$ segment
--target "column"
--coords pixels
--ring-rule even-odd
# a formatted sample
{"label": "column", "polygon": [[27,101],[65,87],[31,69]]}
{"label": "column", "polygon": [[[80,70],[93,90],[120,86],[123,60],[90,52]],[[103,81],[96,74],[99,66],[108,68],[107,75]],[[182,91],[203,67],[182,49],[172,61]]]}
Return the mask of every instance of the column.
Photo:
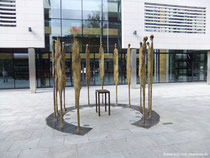
{"label": "column", "polygon": [[35,50],[34,48],[30,48],[28,49],[28,53],[29,69],[29,73],[30,89],[31,93],[36,93],[36,65],[35,60],[36,62],[35,57]]}
{"label": "column", "polygon": [[207,82],[210,86],[210,51],[208,51],[207,57],[208,55],[207,59],[208,57],[207,62]]}
{"label": "column", "polygon": [[131,88],[134,88],[132,89],[137,88],[136,79],[136,49],[131,49]]}

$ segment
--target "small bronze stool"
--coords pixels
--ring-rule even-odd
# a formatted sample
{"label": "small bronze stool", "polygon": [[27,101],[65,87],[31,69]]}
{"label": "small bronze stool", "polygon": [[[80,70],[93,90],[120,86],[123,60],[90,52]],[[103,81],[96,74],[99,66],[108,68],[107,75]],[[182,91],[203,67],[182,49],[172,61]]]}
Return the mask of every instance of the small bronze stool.
{"label": "small bronze stool", "polygon": [[[108,98],[109,104],[108,102],[109,107],[108,111],[109,109],[109,116],[111,114],[110,111],[110,91],[106,90],[96,90],[95,92],[96,106],[96,114],[97,112],[97,105],[99,107],[98,110],[99,108],[98,112],[99,110],[98,114],[100,117],[100,94],[103,94],[101,95],[105,94],[105,111],[107,111],[107,106],[106,108],[107,102],[107,96],[106,96],[108,93]],[[98,104],[97,102],[98,100]]]}

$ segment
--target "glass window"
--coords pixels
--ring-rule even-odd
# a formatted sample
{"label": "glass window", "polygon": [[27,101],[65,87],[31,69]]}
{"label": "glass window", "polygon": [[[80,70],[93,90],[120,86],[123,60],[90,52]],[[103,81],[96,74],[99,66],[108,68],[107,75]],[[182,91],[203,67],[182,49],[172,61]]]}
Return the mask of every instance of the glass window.
{"label": "glass window", "polygon": [[81,0],[62,0],[62,18],[69,19],[82,19],[81,12]]}
{"label": "glass window", "polygon": [[82,25],[80,20],[62,20],[62,37],[70,36],[71,35],[76,35],[74,34],[78,35],[82,34]]}
{"label": "glass window", "polygon": [[50,28],[51,26],[50,30],[51,32],[50,31],[52,38],[59,36],[61,36],[61,24],[60,20],[55,19],[51,19],[50,22]]}
{"label": "glass window", "polygon": [[1,62],[0,67],[0,89],[14,88],[14,79],[13,62],[13,54],[11,53],[0,53],[0,64]]}
{"label": "glass window", "polygon": [[92,21],[86,20],[85,22],[84,20],[83,27],[84,27],[83,30],[83,41],[84,45],[83,46],[83,50],[85,50],[86,43],[87,44],[89,44],[89,47],[92,52],[97,52],[98,54],[99,50],[99,46],[101,39],[100,40],[101,36],[101,29],[100,25],[101,25],[100,21]]}
{"label": "glass window", "polygon": [[102,18],[101,12],[102,8],[101,5],[102,1],[100,0],[83,0],[83,17],[84,19],[93,20],[101,20]]}
{"label": "glass window", "polygon": [[29,88],[29,74],[28,57],[28,53],[14,53],[14,72],[15,84],[15,88]]}
{"label": "glass window", "polygon": [[74,35],[78,35],[79,39],[79,43],[80,51],[82,51],[82,38],[81,40],[82,32],[82,22],[79,20],[62,20],[62,40],[65,42],[66,46],[65,44],[66,48],[66,51],[71,51],[73,42],[73,37]]}
{"label": "glass window", "polygon": [[112,53],[113,52],[115,43],[119,45],[117,46],[120,46],[120,40],[121,42],[120,37],[121,37],[120,34],[120,23],[114,22],[108,22],[108,21],[103,23],[103,44],[106,49],[105,48],[105,52],[110,53]]}
{"label": "glass window", "polygon": [[49,9],[49,17],[52,18],[60,18],[60,0],[45,0],[44,3],[44,5],[45,9]]}
{"label": "glass window", "polygon": [[45,52],[48,51],[48,52],[52,50],[52,39],[57,39],[58,36],[61,36],[61,24],[60,20],[54,19],[50,19],[52,20],[45,20],[45,48],[46,48]]}
{"label": "glass window", "polygon": [[[37,52],[36,55],[36,69],[37,83],[37,87],[47,87],[52,86],[52,80],[50,78],[52,74],[51,64],[50,59],[50,53],[45,53]],[[51,80],[51,85],[50,83]]]}
{"label": "glass window", "polygon": [[103,19],[108,20],[115,21],[119,21],[119,5],[118,0],[112,1],[107,0],[103,0]]}

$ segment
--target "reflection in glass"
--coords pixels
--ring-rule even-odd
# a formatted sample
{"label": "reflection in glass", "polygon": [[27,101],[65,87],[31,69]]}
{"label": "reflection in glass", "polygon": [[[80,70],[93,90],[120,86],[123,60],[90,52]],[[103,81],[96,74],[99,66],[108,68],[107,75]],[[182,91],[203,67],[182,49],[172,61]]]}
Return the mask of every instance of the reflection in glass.
{"label": "reflection in glass", "polygon": [[65,37],[72,35],[80,35],[82,33],[82,29],[81,22],[80,20],[62,20],[62,36]]}
{"label": "reflection in glass", "polygon": [[40,59],[35,63],[37,63],[36,66],[37,83],[38,87],[49,87],[51,85],[52,87],[52,80],[50,84],[50,78],[52,75],[51,65],[50,58],[50,54],[48,53],[37,53],[37,59]]}
{"label": "reflection in glass", "polygon": [[45,8],[49,8],[49,17],[52,18],[60,18],[60,0],[45,0],[44,3]]}
{"label": "reflection in glass", "polygon": [[103,18],[104,20],[119,21],[120,16],[119,13],[119,6],[120,8],[118,0],[111,0],[113,1],[107,0],[103,0]]}
{"label": "reflection in glass", "polygon": [[120,49],[120,31],[119,33],[120,29],[120,24],[116,22],[111,22],[107,21],[103,23],[103,44],[105,48],[103,49],[105,49],[105,53],[111,53],[111,52],[113,53],[115,43],[117,44]]}
{"label": "reflection in glass", "polygon": [[0,67],[0,89],[14,88],[14,80],[13,63],[13,55],[12,53],[8,54],[4,53],[0,53],[0,64],[1,62]]}
{"label": "reflection in glass", "polygon": [[100,20],[102,19],[102,15],[101,13],[102,9],[101,5],[102,7],[102,1],[100,0],[83,0],[83,17],[84,19],[93,20]]}
{"label": "reflection in glass", "polygon": [[99,46],[101,39],[101,32],[100,21],[91,21],[87,20],[83,22],[83,50],[85,50],[85,47],[87,43],[89,46],[89,48],[91,52],[95,52],[98,53],[99,51]]}
{"label": "reflection in glass", "polygon": [[67,19],[80,19],[82,18],[81,13],[81,0],[62,0],[62,18]]}
{"label": "reflection in glass", "polygon": [[26,53],[14,53],[14,72],[15,84],[15,88],[28,88],[29,86],[29,73],[28,58],[28,54]]}

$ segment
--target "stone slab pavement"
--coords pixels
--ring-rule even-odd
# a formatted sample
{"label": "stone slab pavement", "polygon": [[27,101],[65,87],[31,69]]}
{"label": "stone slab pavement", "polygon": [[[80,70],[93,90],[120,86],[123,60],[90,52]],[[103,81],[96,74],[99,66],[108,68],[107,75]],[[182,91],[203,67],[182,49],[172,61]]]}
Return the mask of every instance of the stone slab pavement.
{"label": "stone slab pavement", "polygon": [[[177,157],[210,157],[210,87],[205,83],[170,83],[166,84],[153,84],[153,108],[160,116],[160,122],[156,125],[149,129],[139,128],[132,126],[128,126],[118,125],[113,133],[112,128],[100,127],[94,129],[84,136],[78,136],[66,133],[62,133],[52,129],[46,125],[45,119],[53,112],[53,101],[52,88],[44,89],[38,89],[37,94],[31,94],[29,89],[19,90],[0,90],[0,158],[68,158],[72,157],[77,158],[150,158]],[[118,86],[119,98],[119,103],[128,104],[128,88],[126,85]],[[74,89],[69,86],[66,90],[66,107],[74,106]],[[139,89],[131,89],[131,105],[139,105]],[[87,88],[83,87],[81,91],[81,97],[80,102],[81,106],[87,104]],[[115,86],[105,86],[105,88],[111,91],[111,102],[115,104]],[[91,104],[95,102],[95,90],[101,87],[90,87]]]}

